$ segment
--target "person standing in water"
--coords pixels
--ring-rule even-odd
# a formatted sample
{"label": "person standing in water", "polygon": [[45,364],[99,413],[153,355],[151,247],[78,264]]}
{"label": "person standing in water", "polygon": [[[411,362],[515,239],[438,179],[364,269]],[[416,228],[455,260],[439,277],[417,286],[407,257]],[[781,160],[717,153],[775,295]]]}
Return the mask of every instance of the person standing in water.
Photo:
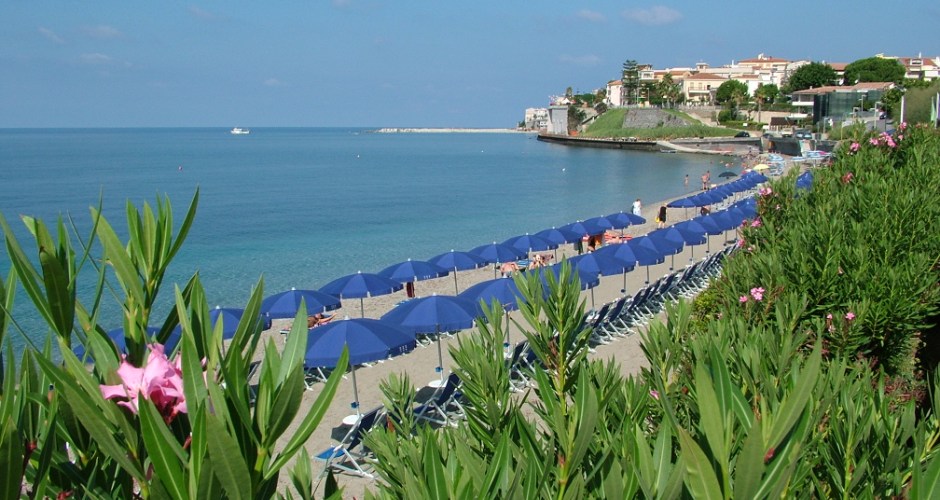
{"label": "person standing in water", "polygon": [[641,213],[642,207],[640,198],[637,198],[633,203],[632,208],[632,212],[634,215],[641,216]]}
{"label": "person standing in water", "polygon": [[658,224],[658,228],[666,228],[666,214],[667,208],[665,204],[660,206],[657,219]]}

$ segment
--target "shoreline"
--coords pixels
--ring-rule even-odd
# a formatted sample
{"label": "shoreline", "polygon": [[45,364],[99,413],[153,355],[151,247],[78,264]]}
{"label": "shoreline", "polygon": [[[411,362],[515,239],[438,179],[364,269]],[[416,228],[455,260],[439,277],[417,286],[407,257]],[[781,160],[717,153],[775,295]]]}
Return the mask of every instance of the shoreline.
{"label": "shoreline", "polygon": [[373,133],[392,134],[399,133],[528,133],[533,134],[537,132],[507,128],[447,128],[393,127],[386,127],[370,131]]}

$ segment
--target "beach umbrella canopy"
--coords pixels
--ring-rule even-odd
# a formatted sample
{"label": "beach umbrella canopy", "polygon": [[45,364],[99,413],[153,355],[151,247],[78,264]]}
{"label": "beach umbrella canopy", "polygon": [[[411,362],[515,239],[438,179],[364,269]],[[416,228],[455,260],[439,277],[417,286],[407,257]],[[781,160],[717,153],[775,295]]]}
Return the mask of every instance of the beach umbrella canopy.
{"label": "beach umbrella canopy", "polygon": [[714,215],[708,213],[708,215],[696,217],[692,220],[698,223],[705,231],[708,235],[717,235],[728,229],[721,226],[716,219]]}
{"label": "beach umbrella canopy", "polygon": [[649,237],[643,236],[644,237],[633,238],[626,244],[630,246],[637,259],[637,264],[642,265],[646,267],[647,276],[646,283],[649,284],[649,266],[665,262],[665,253],[659,250]]}
{"label": "beach umbrella canopy", "polygon": [[760,173],[756,172],[752,172],[747,175],[748,178],[753,179],[757,182],[755,183],[761,183],[766,182],[769,180],[767,177]]}
{"label": "beach umbrella canopy", "polygon": [[799,175],[796,180],[796,187],[803,190],[808,189],[812,186],[813,176],[812,172],[807,171]]}
{"label": "beach umbrella canopy", "polygon": [[667,207],[674,208],[684,208],[695,207],[699,206],[694,198],[699,195],[694,195],[696,196],[682,198],[672,201],[667,204]]}
{"label": "beach umbrella canopy", "polygon": [[755,165],[752,169],[752,170],[757,171],[768,170],[770,167],[766,164],[761,164]]}
{"label": "beach umbrella canopy", "polygon": [[402,289],[404,285],[397,281],[371,273],[362,273],[361,271],[354,274],[344,276],[335,280],[320,288],[320,291],[339,298],[360,298],[377,296],[389,294]]}
{"label": "beach umbrella canopy", "polygon": [[336,309],[341,307],[341,300],[335,296],[316,290],[300,290],[294,288],[290,290],[272,295],[263,300],[260,309],[261,313],[271,318],[293,318],[299,309],[301,302],[305,302],[308,313],[323,312]]}
{"label": "beach umbrella canopy", "polygon": [[453,271],[454,282],[455,286],[455,293],[459,293],[456,271],[475,269],[486,265],[486,261],[481,257],[475,254],[468,252],[452,250],[431,258],[429,262],[445,269]]}
{"label": "beach umbrella canopy", "polygon": [[[576,275],[578,277],[581,291],[593,288],[600,284],[600,276],[596,273],[580,269],[574,267],[574,271],[569,275],[572,281]],[[561,277],[562,264],[557,264],[550,266],[541,268],[537,271],[546,293],[548,293],[547,277],[549,273],[554,275],[556,281],[560,281]]]}
{"label": "beach umbrella canopy", "polygon": [[558,245],[575,242],[581,239],[582,235],[569,229],[563,228],[553,228],[555,227],[534,233],[540,237]]}
{"label": "beach umbrella canopy", "polygon": [[707,231],[703,226],[693,219],[694,220],[679,222],[671,227],[676,231],[677,231],[687,245],[697,245],[704,244],[707,239]]}
{"label": "beach umbrella canopy", "polygon": [[526,252],[548,250],[557,248],[559,245],[539,236],[526,233],[526,234],[510,238],[504,241],[502,244],[510,246],[518,250],[521,250]]}
{"label": "beach umbrella canopy", "polygon": [[344,347],[349,346],[349,364],[356,365],[379,360],[409,352],[416,346],[415,335],[391,323],[369,318],[354,318],[335,321],[309,329],[305,364],[312,367],[334,367]]}
{"label": "beach umbrella canopy", "polygon": [[640,216],[622,211],[620,212],[608,215],[604,217],[610,221],[614,228],[620,229],[630,226],[628,225],[642,224],[646,222],[646,219]]}
{"label": "beach umbrella canopy", "polygon": [[625,293],[627,288],[627,282],[626,273],[634,270],[637,263],[637,258],[631,246],[627,244],[617,244],[613,245],[608,245],[595,251],[594,254],[611,257],[624,263],[623,280],[623,287],[622,292]]}
{"label": "beach umbrella canopy", "polygon": [[388,267],[379,272],[378,275],[387,278],[403,283],[425,280],[445,276],[450,273],[448,270],[429,262],[408,259],[408,260]]}
{"label": "beach umbrella canopy", "polygon": [[244,311],[243,309],[233,308],[223,308],[217,306],[209,311],[209,318],[213,329],[220,320],[222,323],[222,331],[223,339],[230,339],[234,336]]}
{"label": "beach umbrella canopy", "polygon": [[476,304],[482,302],[488,305],[495,299],[505,310],[510,311],[518,309],[518,301],[521,300],[521,295],[513,279],[501,278],[485,281],[472,286],[460,293],[458,297],[464,298],[469,300]]}
{"label": "beach umbrella canopy", "polygon": [[515,248],[504,244],[493,242],[494,243],[479,246],[469,251],[477,255],[485,260],[489,263],[502,263],[515,261],[527,257],[527,252]]}
{"label": "beach umbrella canopy", "polygon": [[361,314],[364,318],[364,298],[390,294],[403,288],[404,284],[398,281],[375,274],[369,273],[364,273],[360,271],[354,274],[344,276],[335,280],[320,288],[320,291],[339,298],[360,298]]}
{"label": "beach umbrella canopy", "polygon": [[738,177],[738,174],[734,172],[730,171],[726,171],[719,174],[718,177],[723,178],[731,178]]}
{"label": "beach umbrella canopy", "polygon": [[443,332],[467,329],[473,326],[475,319],[480,313],[477,304],[461,297],[438,295],[433,295],[405,302],[400,304],[384,315],[381,319],[416,334],[437,334],[436,342],[438,351],[439,364],[435,369],[440,375],[443,381],[443,358],[439,333]]}
{"label": "beach umbrella canopy", "polygon": [[392,324],[374,319],[359,318],[335,321],[308,330],[307,348],[304,359],[306,367],[335,367],[344,348],[348,348],[353,381],[354,399],[352,406],[359,415],[359,403],[355,365],[375,361],[409,352],[414,349],[416,344],[415,335]]}
{"label": "beach umbrella canopy", "polygon": [[573,257],[568,260],[571,265],[580,271],[596,276],[607,276],[617,274],[621,274],[626,271],[628,267],[632,268],[634,264],[629,264],[606,253],[593,252]]}
{"label": "beach umbrella canopy", "polygon": [[583,221],[584,224],[602,229],[601,233],[609,229],[615,229],[614,224],[607,218],[603,216],[595,217]]}
{"label": "beach umbrella canopy", "polygon": [[708,205],[719,203],[724,200],[726,196],[722,193],[715,190],[711,190],[697,195],[703,206]]}
{"label": "beach umbrella canopy", "polygon": [[664,255],[674,254],[680,252],[686,243],[679,234],[670,227],[654,230],[646,235]]}
{"label": "beach umbrella canopy", "polygon": [[603,225],[592,224],[587,221],[577,221],[561,227],[568,229],[582,235],[595,235],[603,233],[612,226],[609,221]]}

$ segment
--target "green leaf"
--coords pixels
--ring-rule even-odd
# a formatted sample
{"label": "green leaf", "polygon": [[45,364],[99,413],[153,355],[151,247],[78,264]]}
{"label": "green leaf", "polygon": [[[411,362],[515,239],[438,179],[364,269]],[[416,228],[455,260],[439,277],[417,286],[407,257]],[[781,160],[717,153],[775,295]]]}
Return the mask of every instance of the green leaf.
{"label": "green leaf", "polygon": [[724,469],[727,459],[727,452],[724,445],[725,428],[724,423],[724,416],[719,406],[712,381],[703,363],[698,363],[695,370],[695,388],[700,416],[699,426],[711,449],[712,455],[719,461]]}
{"label": "green leaf", "polygon": [[147,448],[148,456],[153,464],[154,470],[168,492],[175,498],[182,499],[187,497],[187,488],[183,472],[183,468],[187,458],[181,446],[176,442],[176,438],[165,425],[162,417],[151,401],[140,398],[139,403],[139,412],[141,427],[141,435]]}
{"label": "green leaf", "polygon": [[22,488],[23,478],[24,449],[22,441],[13,419],[8,417],[4,420],[0,429],[0,498],[18,498]]}
{"label": "green leaf", "polygon": [[934,454],[931,460],[926,463],[927,467],[922,470],[921,464],[915,463],[913,467],[913,478],[910,498],[935,499],[940,499],[940,454]]}
{"label": "green leaf", "polygon": [[437,446],[437,441],[433,439],[427,439],[422,450],[424,470],[424,476],[428,484],[428,498],[446,498],[449,496],[443,467],[439,450]]}
{"label": "green leaf", "polygon": [[793,390],[788,394],[787,399],[776,413],[768,443],[768,447],[779,447],[780,443],[800,417],[813,394],[820,373],[821,357],[821,342],[817,344],[806,363]]}
{"label": "green leaf", "polygon": [[761,483],[764,470],[764,459],[763,438],[761,434],[761,426],[757,424],[750,428],[741,450],[737,457],[734,478],[734,498],[757,498],[756,493]]}
{"label": "green leaf", "polygon": [[[331,374],[310,410],[280,454],[274,459],[265,472],[264,479],[268,480],[277,473],[306,441],[319,424],[333,399],[339,383],[348,365],[348,349],[344,348],[335,368]],[[303,369],[299,365],[296,369]]]}
{"label": "green leaf", "polygon": [[[144,294],[138,278],[138,272],[127,253],[124,246],[111,226],[104,217],[101,215],[97,233],[98,238],[102,245],[105,257],[114,269],[122,288],[136,304],[144,304]],[[92,216],[96,218],[100,215],[92,208]]]}
{"label": "green leaf", "polygon": [[207,418],[207,439],[209,455],[216,477],[229,498],[235,499],[252,498],[251,478],[248,467],[244,461],[239,447],[231,435],[227,433],[222,422],[214,416],[210,415]]}
{"label": "green leaf", "polygon": [[719,481],[708,459],[703,451],[685,429],[677,429],[682,453],[680,459],[685,466],[687,474],[685,479],[685,483],[694,498],[701,499],[723,499]]}

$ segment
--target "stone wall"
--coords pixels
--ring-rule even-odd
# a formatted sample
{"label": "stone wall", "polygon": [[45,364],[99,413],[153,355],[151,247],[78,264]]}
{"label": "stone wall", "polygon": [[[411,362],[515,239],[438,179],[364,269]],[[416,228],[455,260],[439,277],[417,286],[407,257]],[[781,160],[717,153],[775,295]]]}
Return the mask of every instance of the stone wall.
{"label": "stone wall", "polygon": [[659,126],[681,126],[692,125],[686,121],[668,113],[658,109],[629,109],[625,116],[623,126],[625,128],[655,128]]}

